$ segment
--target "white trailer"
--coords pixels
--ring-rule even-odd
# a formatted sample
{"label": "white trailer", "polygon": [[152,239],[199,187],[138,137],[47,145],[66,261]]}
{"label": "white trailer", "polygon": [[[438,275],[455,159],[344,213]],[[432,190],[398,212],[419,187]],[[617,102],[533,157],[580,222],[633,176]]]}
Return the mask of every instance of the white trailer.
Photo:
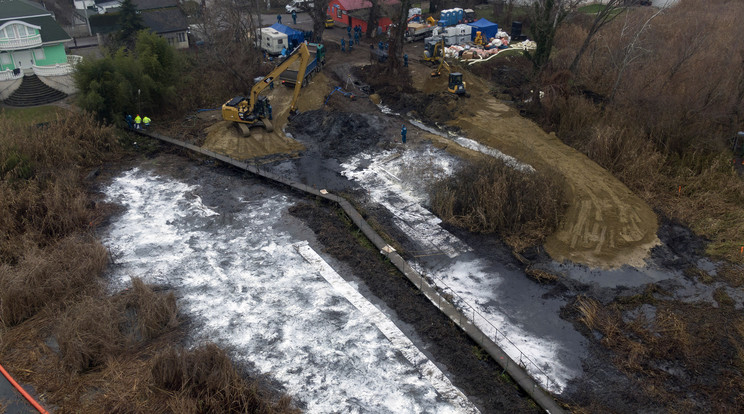
{"label": "white trailer", "polygon": [[269,27],[261,28],[260,45],[261,49],[272,55],[279,55],[284,48],[289,48],[288,38],[287,34],[278,31]]}

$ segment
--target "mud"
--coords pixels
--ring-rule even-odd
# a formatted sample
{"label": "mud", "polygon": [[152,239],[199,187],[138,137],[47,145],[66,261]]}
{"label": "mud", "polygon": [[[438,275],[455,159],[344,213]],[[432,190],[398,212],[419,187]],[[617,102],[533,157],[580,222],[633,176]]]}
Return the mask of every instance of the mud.
{"label": "mud", "polygon": [[291,134],[304,137],[313,136],[312,152],[317,153],[324,158],[331,158],[342,159],[360,152],[377,145],[386,134],[384,123],[379,115],[366,113],[333,112],[320,109],[301,113],[293,118],[287,129]]}
{"label": "mud", "polygon": [[409,325],[412,333],[426,344],[426,350],[434,359],[445,366],[454,385],[461,389],[484,413],[509,412],[542,412],[506,377],[501,375],[502,369],[492,360],[468,337],[444,315],[391,265],[385,262],[374,248],[364,246],[353,236],[355,229],[348,223],[343,223],[338,212],[326,205],[310,204],[299,204],[289,210],[291,214],[303,220],[315,233],[325,252],[345,264],[373,295],[383,301],[403,323]]}

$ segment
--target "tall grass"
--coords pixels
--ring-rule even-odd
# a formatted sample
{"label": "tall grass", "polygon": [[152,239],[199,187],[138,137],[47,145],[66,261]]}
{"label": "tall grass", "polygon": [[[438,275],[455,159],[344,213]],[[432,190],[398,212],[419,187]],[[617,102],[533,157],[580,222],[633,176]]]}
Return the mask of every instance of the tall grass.
{"label": "tall grass", "polygon": [[[731,168],[730,140],[737,131],[744,128],[744,28],[740,23],[744,16],[744,3],[721,0],[684,0],[654,18],[649,25],[644,25],[654,12],[651,8],[632,8],[603,28],[588,50],[574,76],[549,89],[561,93],[546,93],[544,118],[561,138],[610,171],[661,213],[687,224],[698,234],[710,239],[708,254],[737,263],[744,263],[740,250],[744,219],[744,204],[741,200],[744,184]],[[587,21],[575,18],[559,32],[552,69],[557,74],[567,68],[579,47],[587,28]],[[560,79],[549,72],[543,79]]]}
{"label": "tall grass", "polygon": [[537,172],[524,172],[510,167],[501,161],[491,158],[466,166],[451,177],[435,184],[431,190],[431,203],[433,211],[444,221],[477,233],[500,233],[508,243],[518,250],[540,241],[555,230],[563,212],[563,198],[562,187],[556,176]]}
{"label": "tall grass", "polygon": [[[131,289],[110,297],[102,287],[101,277],[108,263],[108,252],[94,236],[93,230],[111,209],[107,206],[94,202],[85,179],[92,169],[117,158],[117,136],[112,128],[98,123],[88,114],[72,114],[42,127],[29,127],[0,116],[0,360],[21,381],[34,385],[48,403],[57,407],[60,412],[110,413],[115,412],[216,412],[294,412],[287,397],[268,395],[237,373],[224,352],[214,347],[192,351],[172,347],[179,337],[181,322],[173,293],[158,292],[138,279],[133,279]],[[179,375],[188,376],[188,384],[177,390],[163,390],[168,384],[160,374],[169,361],[181,361]]]}
{"label": "tall grass", "polygon": [[289,407],[290,400],[286,397],[274,403],[262,393],[257,385],[245,381],[235,369],[226,353],[213,343],[188,351],[177,348],[169,348],[162,351],[155,356],[152,366],[153,383],[156,388],[176,396],[169,405],[171,409],[177,408],[177,412],[192,412],[253,413],[262,414],[299,412]]}

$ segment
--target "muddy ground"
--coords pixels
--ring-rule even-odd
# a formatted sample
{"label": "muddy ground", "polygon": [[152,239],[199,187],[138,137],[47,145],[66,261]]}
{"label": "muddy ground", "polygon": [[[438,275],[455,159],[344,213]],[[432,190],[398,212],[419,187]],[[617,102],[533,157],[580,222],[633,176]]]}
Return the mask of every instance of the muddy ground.
{"label": "muddy ground", "polygon": [[[562,227],[543,247],[530,249],[522,255],[535,264],[550,263],[552,258],[591,265],[587,268],[568,263],[551,267],[559,277],[545,295],[563,298],[567,304],[560,314],[589,340],[589,354],[584,361],[584,376],[571,382],[562,398],[578,411],[597,412],[737,411],[742,405],[738,386],[724,385],[741,383],[741,370],[726,368],[742,364],[741,332],[720,333],[721,326],[742,326],[742,302],[737,268],[717,274],[715,265],[700,259],[704,242],[678,223],[662,221],[657,233],[656,214],[609,173],[518,114],[516,110],[494,97],[489,85],[465,73],[472,96],[467,101],[440,94],[446,80],[428,78],[429,67],[413,61],[411,83],[419,93],[405,89],[396,94],[382,95],[382,103],[399,115],[384,115],[366,96],[373,92],[358,67],[370,62],[364,46],[348,55],[329,45],[329,64],[302,94],[301,111],[283,130],[305,145],[301,157],[288,162],[304,175],[301,180],[352,195],[374,222],[395,239],[406,245],[406,238],[383,209],[365,201],[365,195],[350,188],[347,180],[331,172],[344,157],[372,147],[386,148],[400,144],[400,124],[409,125],[409,145],[429,141],[463,159],[479,155],[432,134],[411,127],[408,116],[438,124],[500,150],[538,168],[552,169],[566,178],[566,191],[572,201]],[[303,219],[316,233],[328,253],[352,268],[363,270],[359,276],[370,291],[398,313],[399,318],[412,326],[414,332],[437,350],[429,350],[437,361],[447,364],[453,376],[453,382],[480,405],[494,408],[493,412],[522,411],[523,402],[510,396],[488,399],[488,387],[502,388],[504,384],[489,383],[484,397],[478,384],[496,372],[490,362],[480,361],[480,371],[452,369],[446,350],[455,345],[473,349],[466,339],[443,340],[442,327],[429,327],[439,316],[435,309],[377,260],[362,246],[340,243],[351,235],[334,210],[316,206],[298,206],[292,213]],[[578,270],[589,273],[624,264],[641,265],[644,260],[678,277],[658,283],[640,280],[635,287],[602,287],[560,276]],[[579,310],[580,298],[592,298],[606,311],[600,325],[587,327],[587,315]],[[455,229],[448,229],[470,244],[503,252],[503,246],[494,238],[470,235]],[[326,98],[337,85],[356,95],[355,99],[338,93]],[[274,101],[287,99],[289,89],[276,88]],[[500,252],[500,260],[524,268],[524,264]],[[239,158],[258,159],[266,154],[234,153]],[[420,45],[412,44],[408,56],[420,53]],[[477,348],[466,356],[479,358]],[[285,166],[280,163],[273,166],[280,173]],[[407,316],[416,309],[424,316]],[[479,372],[472,382],[468,372]],[[284,139],[280,129],[273,134]],[[415,299],[401,299],[411,293]]]}

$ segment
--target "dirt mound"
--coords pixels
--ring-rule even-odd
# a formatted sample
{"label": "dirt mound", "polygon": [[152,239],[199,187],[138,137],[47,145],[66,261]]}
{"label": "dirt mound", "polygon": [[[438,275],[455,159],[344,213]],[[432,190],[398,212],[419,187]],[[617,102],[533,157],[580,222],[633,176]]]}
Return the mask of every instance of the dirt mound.
{"label": "dirt mound", "polygon": [[251,135],[247,137],[242,137],[232,123],[227,121],[220,121],[205,129],[207,137],[203,147],[212,151],[228,155],[233,158],[242,160],[260,158],[278,154],[284,154],[288,156],[292,156],[305,149],[300,143],[285,137],[280,133],[274,132],[270,133],[259,127],[251,128]]}
{"label": "dirt mound", "polygon": [[[543,172],[553,167],[564,179],[564,191],[568,205],[565,217],[555,234],[548,238],[544,247],[556,261],[569,260],[595,267],[617,267],[627,264],[641,267],[651,248],[659,242],[656,235],[658,225],[656,215],[648,205],[611,174],[581,153],[563,143],[553,134],[548,134],[532,121],[519,116],[517,111],[491,97],[491,84],[465,72],[464,80],[472,97],[456,101],[457,108],[464,107],[465,111],[447,125],[460,128],[462,135],[499,150]],[[424,93],[432,93],[445,87],[446,77],[433,79],[428,76],[430,69],[420,64],[412,64],[413,85]]]}
{"label": "dirt mound", "polygon": [[[291,133],[299,138],[304,137],[310,137],[315,141],[314,145],[325,158],[344,158],[358,153],[377,144],[386,133],[385,129],[382,127],[383,123],[379,116],[367,113],[355,113],[315,110],[302,113],[293,118],[287,129]],[[325,132],[319,135],[318,131]]]}

